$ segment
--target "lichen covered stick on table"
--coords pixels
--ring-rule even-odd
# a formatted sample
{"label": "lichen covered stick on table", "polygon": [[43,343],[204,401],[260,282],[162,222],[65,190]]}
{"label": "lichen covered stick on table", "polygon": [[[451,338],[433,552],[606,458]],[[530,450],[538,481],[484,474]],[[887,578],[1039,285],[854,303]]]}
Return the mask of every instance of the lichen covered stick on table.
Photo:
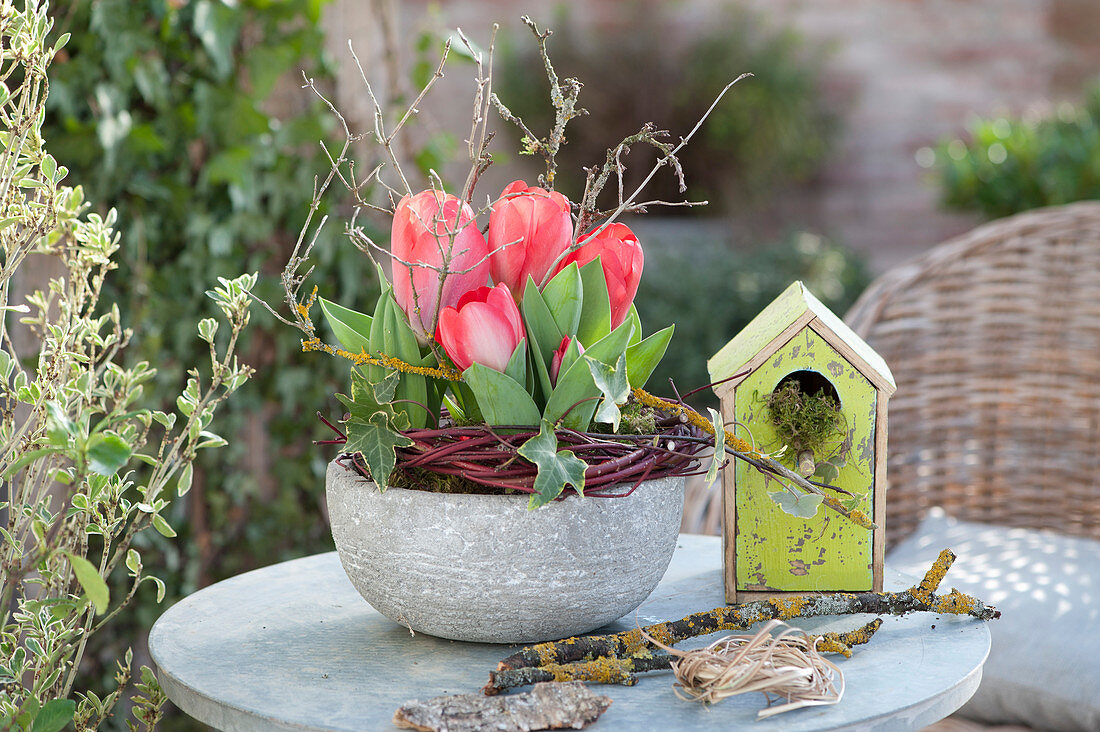
{"label": "lichen covered stick on table", "polygon": [[[533,668],[550,668],[602,659],[628,660],[635,664],[633,671],[651,670],[653,661],[640,660],[652,657],[655,647],[650,638],[666,645],[673,645],[686,639],[726,630],[744,630],[758,622],[774,619],[787,620],[798,617],[856,614],[900,615],[920,611],[971,616],[983,620],[999,618],[1000,612],[980,600],[955,590],[942,595],[934,593],[956,557],[950,550],[945,548],[919,583],[902,592],[837,593],[833,595],[778,598],[722,607],[669,621],[615,634],[584,636],[527,647],[501,661],[484,690],[490,695],[510,686],[499,686],[496,681],[502,672]],[[585,673],[589,670],[576,667],[576,672]]]}

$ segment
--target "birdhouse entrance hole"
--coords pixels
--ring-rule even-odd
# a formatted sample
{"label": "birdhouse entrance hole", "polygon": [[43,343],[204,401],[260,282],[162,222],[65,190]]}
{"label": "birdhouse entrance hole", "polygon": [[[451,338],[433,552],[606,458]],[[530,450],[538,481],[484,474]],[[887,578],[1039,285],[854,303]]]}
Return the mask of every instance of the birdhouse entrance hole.
{"label": "birdhouse entrance hole", "polygon": [[781,390],[788,384],[792,382],[798,383],[800,392],[805,395],[814,396],[821,392],[824,396],[831,397],[840,406],[840,400],[839,395],[834,385],[821,373],[810,370],[801,370],[790,373],[779,382],[773,392],[777,392]]}

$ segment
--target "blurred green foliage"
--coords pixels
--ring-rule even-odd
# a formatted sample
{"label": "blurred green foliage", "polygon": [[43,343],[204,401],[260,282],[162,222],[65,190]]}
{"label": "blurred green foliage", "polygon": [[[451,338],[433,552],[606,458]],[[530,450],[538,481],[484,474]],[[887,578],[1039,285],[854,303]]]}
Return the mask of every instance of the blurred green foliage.
{"label": "blurred green foliage", "polygon": [[979,119],[970,125],[968,140],[956,139],[942,142],[936,147],[934,160],[944,205],[950,208],[978,211],[990,218],[998,218],[1032,208],[1100,198],[1100,84],[1087,91],[1083,104],[1061,104],[1053,116],[1037,120],[1003,117]]}
{"label": "blurred green foliage", "polygon": [[[863,259],[843,247],[810,233],[793,233],[780,242],[747,250],[733,249],[717,238],[705,237],[695,240],[660,241],[651,236],[645,238],[646,262],[636,302],[646,332],[674,322],[676,330],[669,349],[650,381],[648,389],[658,394],[672,394],[668,379],[672,378],[681,394],[709,383],[705,362],[730,340],[793,281],[800,280],[829,308],[841,317],[872,279]],[[716,398],[709,388],[691,399],[694,405],[718,404]]]}
{"label": "blurred green foliage", "polygon": [[[679,155],[686,174],[689,199],[711,201],[704,214],[744,211],[791,185],[811,180],[828,154],[840,122],[822,94],[821,70],[828,49],[802,37],[792,29],[773,26],[764,16],[733,4],[696,37],[678,38],[675,15],[682,11],[673,3],[639,0],[622,4],[621,23],[579,27],[562,7],[547,48],[560,78],[575,76],[585,84],[579,102],[590,114],[573,121],[566,131],[567,144],[560,149],[557,188],[573,200],[579,200],[586,180],[581,167],[603,164],[607,149],[649,121],[670,132],[673,143],[689,133],[724,86],[746,71],[755,75],[738,83],[720,102],[696,137]],[[495,82],[501,100],[537,134],[546,134],[554,123],[542,63],[529,36],[501,39],[501,57],[495,65]],[[624,159],[628,191],[639,184],[655,158],[651,150],[638,146]],[[682,201],[685,197],[671,172],[660,172],[646,189],[645,200]],[[604,192],[606,206],[611,204],[614,184]],[[663,215],[695,209],[658,209]]]}
{"label": "blurred green foliage", "polygon": [[[323,0],[83,0],[53,7],[57,31],[73,34],[65,53],[52,68],[45,134],[55,155],[87,189],[89,199],[118,208],[122,242],[120,271],[108,278],[107,301],[117,301],[127,322],[142,336],[127,358],[148,360],[157,366],[159,383],[179,383],[181,366],[201,358],[192,325],[209,306],[204,291],[216,277],[261,271],[256,294],[269,303],[282,302],[279,273],[306,217],[316,175],[328,168],[318,140],[331,139],[332,119],[321,103],[299,90],[302,69],[323,84],[329,73],[320,54],[324,44],[319,22]],[[194,487],[171,521],[180,528],[177,540],[152,539],[164,566],[149,568],[167,580],[170,601],[207,583],[259,565],[332,547],[322,511],[324,454],[310,442],[324,434],[313,412],[337,413],[332,394],[345,384],[347,367],[325,357],[301,355],[293,334],[256,306],[251,329],[239,348],[242,360],[258,369],[256,377],[219,416],[218,427],[231,446],[197,464]],[[331,224],[315,249],[315,280],[325,296],[362,308],[376,289],[372,268],[352,245],[338,239],[339,229]],[[163,609],[144,591],[130,618],[145,630]],[[133,642],[136,629],[114,625],[119,648]],[[118,649],[105,649],[103,659],[112,659]]]}

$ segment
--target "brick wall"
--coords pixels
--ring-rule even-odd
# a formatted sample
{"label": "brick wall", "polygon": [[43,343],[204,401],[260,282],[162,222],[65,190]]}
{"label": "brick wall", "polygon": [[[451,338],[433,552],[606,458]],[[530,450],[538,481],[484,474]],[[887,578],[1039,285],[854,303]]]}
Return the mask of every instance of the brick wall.
{"label": "brick wall", "polygon": [[[974,217],[943,213],[936,207],[935,192],[914,157],[917,149],[964,130],[968,115],[1041,110],[1061,99],[1075,99],[1086,80],[1100,71],[1100,3],[1095,0],[748,0],[749,5],[769,14],[776,23],[793,25],[809,38],[830,42],[834,48],[826,74],[826,90],[842,107],[845,130],[812,198],[796,203],[809,225],[868,254],[879,271],[976,224]],[[346,51],[348,37],[368,62],[368,77],[382,70],[377,18],[363,0],[336,0],[327,15],[330,47],[341,65],[336,98],[356,119],[370,119],[358,72]],[[490,21],[500,21],[506,33],[520,29],[516,4],[499,0],[463,0],[441,3],[441,22],[462,26],[472,37],[484,42]],[[423,112],[429,124],[455,130],[468,116],[471,82],[456,68],[441,85],[439,98]],[[626,3],[613,0],[580,0],[568,3],[572,23],[629,25],[631,12],[645,12],[646,2]],[[717,23],[725,3],[720,0],[684,0],[676,4],[676,26],[668,31],[675,37],[689,37],[693,29]],[[422,22],[430,4],[423,0],[381,1],[397,9],[399,26],[406,31]],[[555,12],[546,4],[530,12],[542,23],[555,23]]]}

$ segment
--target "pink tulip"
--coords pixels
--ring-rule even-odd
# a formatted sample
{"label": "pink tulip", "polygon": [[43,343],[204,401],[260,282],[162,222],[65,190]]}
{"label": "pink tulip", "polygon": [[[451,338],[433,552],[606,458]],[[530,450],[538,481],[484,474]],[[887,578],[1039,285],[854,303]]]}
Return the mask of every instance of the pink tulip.
{"label": "pink tulip", "polygon": [[[550,381],[552,385],[556,386],[557,381],[561,365],[565,354],[572,340],[569,336],[564,336],[559,346],[555,351],[552,356],[549,372]],[[578,350],[580,354],[584,354],[584,348],[578,340]]]}
{"label": "pink tulip", "polygon": [[436,339],[459,369],[463,372],[475,362],[504,373],[513,352],[526,335],[519,310],[507,286],[500,283],[492,288],[485,286],[466,293],[459,301],[456,307],[445,307],[440,313]]}
{"label": "pink tulip", "polygon": [[488,244],[491,251],[491,275],[494,282],[507,284],[516,298],[521,298],[529,276],[540,285],[557,258],[568,248],[574,237],[569,202],[562,194],[535,187],[528,187],[525,182],[518,180],[506,186],[498,200],[493,204],[488,232]]}
{"label": "pink tulip", "polygon": [[[415,195],[403,197],[396,207],[391,230],[391,250],[394,257],[393,292],[396,301],[405,313],[412,328],[422,343],[426,341],[440,307],[454,306],[464,294],[486,284],[489,268],[487,243],[477,227],[472,209],[456,197],[432,190],[426,190]],[[451,256],[441,292],[439,285],[445,252]]]}
{"label": "pink tulip", "polygon": [[604,227],[601,231],[582,240],[582,246],[568,255],[559,269],[573,262],[583,266],[599,256],[607,283],[611,310],[611,327],[616,328],[626,319],[640,282],[644,261],[642,249],[635,234],[624,224],[616,222]]}

